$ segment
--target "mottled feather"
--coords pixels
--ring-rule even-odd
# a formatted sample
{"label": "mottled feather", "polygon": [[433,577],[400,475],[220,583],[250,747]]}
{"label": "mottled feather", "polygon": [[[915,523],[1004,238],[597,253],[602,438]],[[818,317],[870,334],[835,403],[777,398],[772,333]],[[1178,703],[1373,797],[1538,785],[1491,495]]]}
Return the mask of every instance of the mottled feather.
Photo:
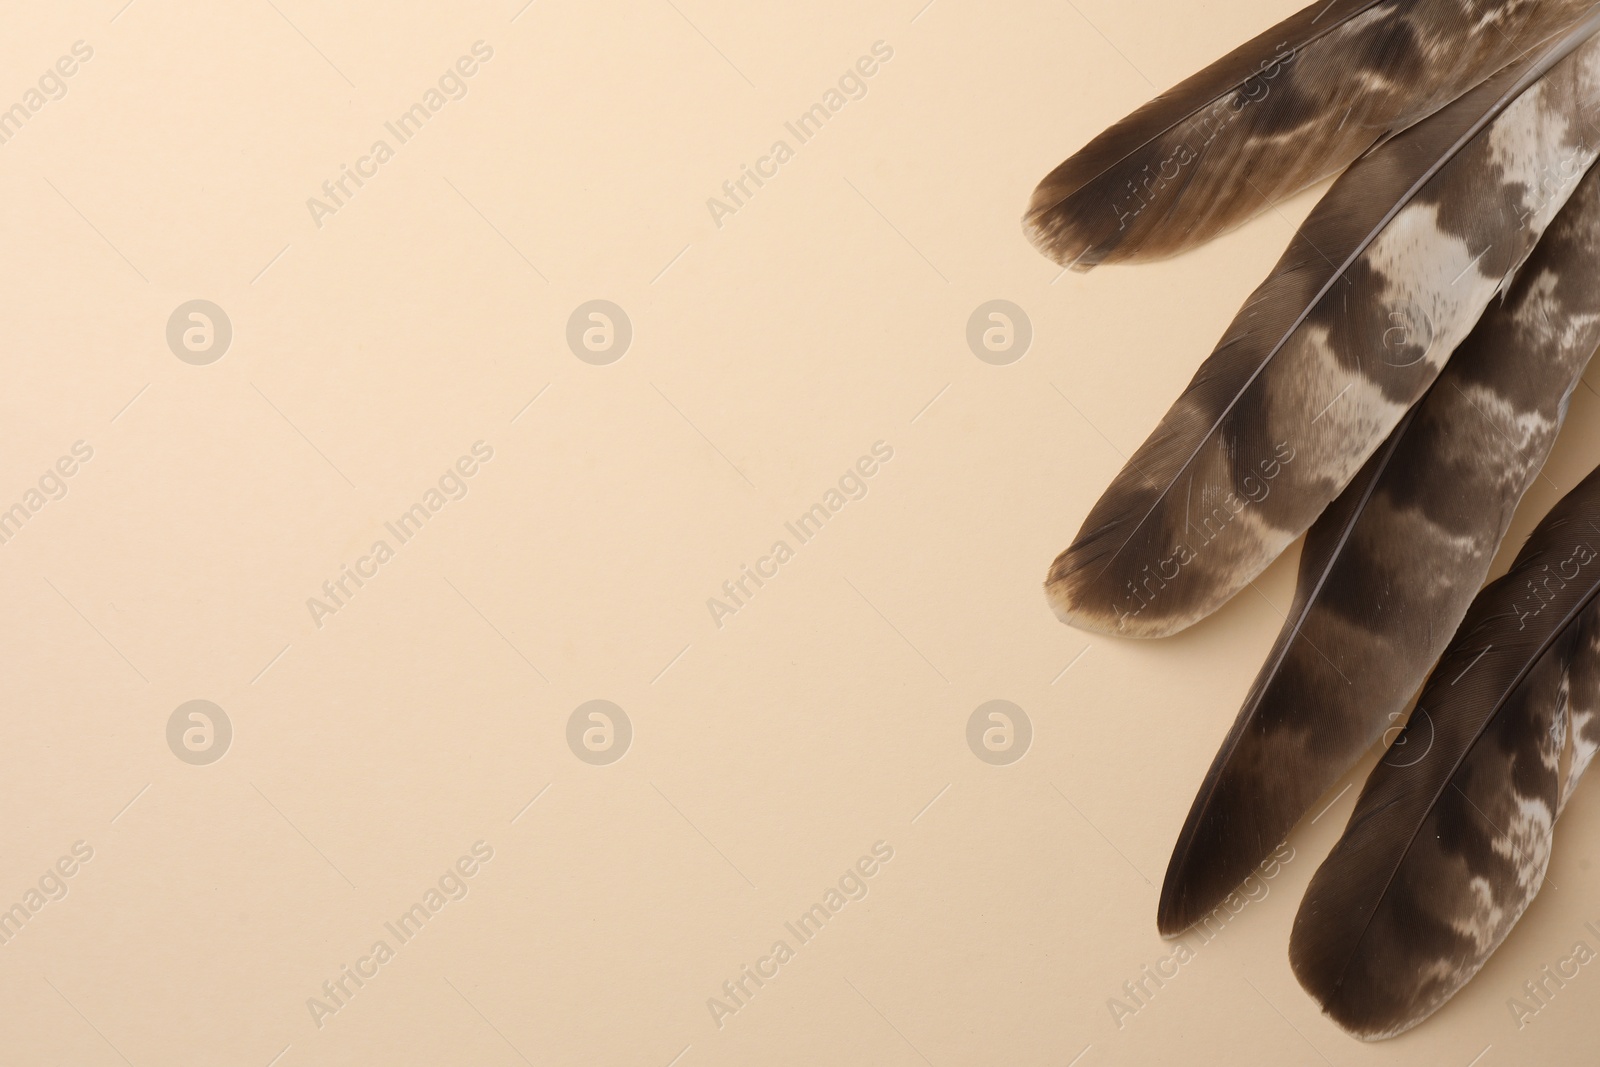
{"label": "mottled feather", "polygon": [[1202,242],[1340,169],[1381,139],[1429,115],[1578,18],[1589,3],[1563,0],[1322,0],[1284,21],[1112,126],[1055,169],[1037,188],[1024,218],[1024,230],[1041,251],[1060,263],[1085,271],[1098,263],[1157,258]]}
{"label": "mottled feather", "polygon": [[1281,840],[1322,794],[1340,778],[1400,715],[1449,641],[1484,580],[1519,502],[1545,463],[1575,388],[1600,339],[1600,166],[1566,177],[1577,188],[1520,272],[1503,303],[1493,303],[1425,396],[1307,533],[1294,601],[1285,624],[1194,801],[1168,867],[1157,920],[1162,932],[1175,935],[1212,910]]}
{"label": "mottled feather", "polygon": [[1173,407],[1091,511],[1075,541],[1053,562],[1045,587],[1058,616],[1075,626],[1128,636],[1163,637],[1208,615],[1256,576],[1333,501],[1430,384],[1492,298],[1504,289],[1572,190],[1571,174],[1585,172],[1600,149],[1587,124],[1600,106],[1600,48],[1593,36],[1600,17],[1592,13],[1575,30],[1519,67],[1509,69],[1362,158],[1331,188]]}
{"label": "mottled feather", "polygon": [[[1481,591],[1426,685],[1409,722],[1369,777],[1340,841],[1313,877],[1294,924],[1289,958],[1298,979],[1335,1022],[1359,1038],[1380,1039],[1404,1032],[1434,1012],[1480,970],[1538,893],[1548,866],[1556,817],[1583,767],[1574,750],[1594,747],[1593,716],[1600,669],[1600,480],[1598,469],[1551,510],[1534,531],[1508,573]],[[1569,712],[1580,707],[1588,718],[1574,730]]]}

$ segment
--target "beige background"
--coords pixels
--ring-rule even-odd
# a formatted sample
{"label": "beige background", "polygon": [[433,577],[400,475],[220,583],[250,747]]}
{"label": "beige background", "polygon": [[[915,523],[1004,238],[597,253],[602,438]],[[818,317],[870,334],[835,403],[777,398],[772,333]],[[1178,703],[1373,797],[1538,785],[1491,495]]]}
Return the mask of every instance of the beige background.
{"label": "beige background", "polygon": [[[9,8],[0,44],[0,108],[17,101],[78,40],[94,55],[0,150],[4,344],[0,508],[16,503],[77,440],[95,455],[0,551],[5,714],[0,908],[19,901],[78,840],[94,854],[0,951],[0,1061],[9,1064],[603,1064],[690,1067],[727,1064],[1540,1063],[1591,1060],[1600,965],[1588,967],[1520,1031],[1505,1002],[1599,924],[1600,789],[1580,793],[1560,827],[1549,887],[1501,952],[1454,1002],[1409,1037],[1364,1047],[1327,1024],[1294,982],[1284,952],[1298,897],[1348,815],[1354,790],[1291,839],[1297,858],[1139,1011],[1116,1018],[1107,1001],[1173,949],[1154,932],[1155,888],[1191,797],[1290,601],[1292,558],[1213,619],[1160,645],[1092,638],[1055,622],[1038,584],[1102,487],[1157,420],[1313,202],[1306,195],[1207,248],[1167,264],[1063,278],[1021,238],[1017,219],[1035,181],[1105,124],[1295,8],[1294,0],[741,4],[727,0],[418,4],[100,0]],[[705,604],[879,440],[895,457],[720,630]],[[495,458],[336,614],[312,623],[311,598],[480,439]],[[719,229],[706,205],[879,40],[894,50],[867,87]],[[306,205],[480,39],[494,57],[320,229]],[[478,840],[494,857],[336,1013],[315,1021],[306,1001],[358,959]],[[1600,459],[1596,393],[1583,388],[1547,478],[1530,493],[1511,540]],[[1010,367],[979,362],[963,336],[972,310],[995,297],[1021,304],[1036,330],[1031,351]],[[592,367],[567,350],[568,315],[596,297],[624,307],[635,337],[620,362]],[[620,762],[591,767],[566,745],[568,716],[596,697],[624,707],[635,736]],[[1021,705],[1035,734],[1021,762],[991,767],[966,746],[968,716],[993,698]],[[196,297],[222,306],[235,335],[220,361],[193,367],[167,349],[167,317]],[[235,732],[222,760],[194,767],[167,748],[168,717],[192,698],[220,704]],[[805,946],[784,929],[879,840],[894,858]],[[782,937],[796,954],[719,1029],[706,1002]]]}

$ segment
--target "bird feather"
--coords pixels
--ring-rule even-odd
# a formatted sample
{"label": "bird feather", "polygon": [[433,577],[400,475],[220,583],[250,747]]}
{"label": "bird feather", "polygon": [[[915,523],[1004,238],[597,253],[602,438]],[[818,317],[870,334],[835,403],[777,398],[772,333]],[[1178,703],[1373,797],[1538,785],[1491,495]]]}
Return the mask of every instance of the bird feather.
{"label": "bird feather", "polygon": [[1024,218],[1024,231],[1045,255],[1082,271],[1104,262],[1158,258],[1202,242],[1342,168],[1384,137],[1424,118],[1579,17],[1589,3],[1568,0],[1321,0],[1275,26],[1115,124],[1057,167],[1037,187]]}
{"label": "bird feather", "polygon": [[1538,475],[1554,443],[1572,394],[1600,339],[1600,166],[1568,178],[1577,188],[1519,273],[1504,302],[1492,305],[1425,395],[1306,535],[1295,598],[1282,630],[1195,798],[1168,868],[1157,917],[1162,932],[1175,935],[1212,910],[1285,836],[1316,800],[1339,779],[1401,714],[1450,639],[1485,578],[1519,501]]}
{"label": "bird feather", "polygon": [[1091,511],[1076,539],[1051,566],[1045,589],[1059,617],[1075,626],[1128,636],[1163,637],[1209,614],[1256,576],[1330,504],[1430,384],[1492,298],[1504,289],[1572,190],[1552,176],[1585,172],[1600,149],[1587,124],[1600,106],[1600,14],[1594,12],[1562,38],[1368,153],[1332,186],[1182,395]]}
{"label": "bird feather", "polygon": [[1369,777],[1341,838],[1313,877],[1293,925],[1289,959],[1299,981],[1336,1023],[1359,1038],[1380,1039],[1404,1032],[1438,1009],[1482,967],[1539,892],[1548,866],[1555,820],[1597,745],[1595,709],[1600,697],[1600,481],[1599,468],[1555,506],[1534,530],[1507,574],[1480,592],[1424,688],[1412,717]]}

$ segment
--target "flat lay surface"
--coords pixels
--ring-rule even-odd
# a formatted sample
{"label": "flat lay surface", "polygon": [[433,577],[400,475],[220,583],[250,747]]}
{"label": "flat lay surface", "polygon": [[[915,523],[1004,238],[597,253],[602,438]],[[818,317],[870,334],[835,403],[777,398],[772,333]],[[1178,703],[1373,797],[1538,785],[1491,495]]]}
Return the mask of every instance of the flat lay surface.
{"label": "flat lay surface", "polygon": [[[1336,784],[1239,892],[1180,941],[1156,933],[1160,879],[1192,798],[1292,602],[1298,544],[1210,619],[1163,641],[1129,641],[1062,626],[1041,588],[1050,562],[1179,393],[1327,186],[1291,198],[1216,241],[1167,261],[1068,274],[1029,245],[1020,221],[1037,181],[1111,122],[1298,8],[1292,0],[820,3],[793,10],[705,0],[392,4],[255,0],[203,12],[165,0],[108,0],[10,12],[0,46],[0,223],[5,229],[0,551],[6,729],[0,893],[0,1061],[23,1064],[841,1064],[1566,1063],[1588,1056],[1600,987],[1600,786],[1578,791],[1560,820],[1545,888],[1484,970],[1427,1023],[1387,1044],[1357,1043],[1324,1018],[1292,976],[1285,947],[1305,887],[1344,826],[1376,751]],[[1490,571],[1499,576],[1539,517],[1600,463],[1600,372],[1591,370]]]}

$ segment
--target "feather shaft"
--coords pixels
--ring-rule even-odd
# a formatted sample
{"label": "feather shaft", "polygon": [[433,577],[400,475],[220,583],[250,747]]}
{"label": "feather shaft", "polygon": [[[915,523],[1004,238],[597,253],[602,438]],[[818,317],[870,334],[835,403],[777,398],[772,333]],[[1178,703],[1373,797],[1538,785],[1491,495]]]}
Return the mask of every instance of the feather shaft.
{"label": "feather shaft", "polygon": [[1588,761],[1577,758],[1579,748],[1594,752],[1594,710],[1600,695],[1600,478],[1598,469],[1554,507],[1533,532],[1508,573],[1481,591],[1426,685],[1409,722],[1369,777],[1340,841],[1313,877],[1295,920],[1289,954],[1296,976],[1334,1021],[1360,1038],[1378,1039],[1404,1032],[1438,1009],[1482,967],[1537,895],[1549,863],[1556,817]]}
{"label": "feather shaft", "polygon": [[1040,250],[1062,265],[1085,271],[1100,263],[1159,258],[1199,244],[1340,169],[1383,138],[1423,119],[1579,18],[1588,5],[1580,0],[1319,0],[1140,108],[1069,157],[1038,185],[1024,218],[1024,231]]}
{"label": "feather shaft", "polygon": [[1550,175],[1582,175],[1600,152],[1590,124],[1600,111],[1600,15],[1592,13],[1575,30],[1520,67],[1507,70],[1362,159],[1333,186],[1182,395],[1090,512],[1077,538],[1053,563],[1045,587],[1058,616],[1074,626],[1126,636],[1165,637],[1208,615],[1253,579],[1334,500],[1433,380],[1493,297],[1506,287],[1577,183]]}
{"label": "feather shaft", "polygon": [[1491,306],[1427,394],[1309,531],[1301,558],[1296,598],[1279,637],[1197,795],[1169,865],[1157,920],[1164,933],[1176,934],[1215,907],[1400,715],[1451,638],[1483,580],[1518,505],[1552,448],[1572,394],[1600,339],[1600,167],[1592,167],[1520,272],[1504,303]]}

